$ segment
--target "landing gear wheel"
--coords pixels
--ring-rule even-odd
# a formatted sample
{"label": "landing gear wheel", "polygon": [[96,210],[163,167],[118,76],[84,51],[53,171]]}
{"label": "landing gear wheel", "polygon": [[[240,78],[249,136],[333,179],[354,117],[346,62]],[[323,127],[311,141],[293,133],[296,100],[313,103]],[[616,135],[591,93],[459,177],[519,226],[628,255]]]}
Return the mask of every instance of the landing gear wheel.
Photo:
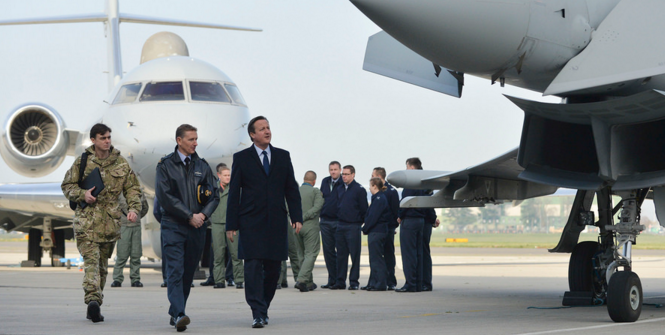
{"label": "landing gear wheel", "polygon": [[612,320],[616,322],[633,322],[639,319],[641,312],[643,297],[641,282],[637,274],[631,271],[621,271],[614,274],[610,279],[608,290],[607,304],[608,312]]}
{"label": "landing gear wheel", "polygon": [[40,245],[42,235],[42,231],[38,229],[29,229],[29,234],[28,239],[29,237],[28,250],[28,260],[33,261],[35,267],[41,267],[42,249]]}
{"label": "landing gear wheel", "polygon": [[595,288],[594,273],[592,259],[599,249],[599,243],[592,241],[585,241],[576,245],[572,252],[569,263],[569,271],[568,275],[569,287],[571,292],[594,292],[599,291]]}

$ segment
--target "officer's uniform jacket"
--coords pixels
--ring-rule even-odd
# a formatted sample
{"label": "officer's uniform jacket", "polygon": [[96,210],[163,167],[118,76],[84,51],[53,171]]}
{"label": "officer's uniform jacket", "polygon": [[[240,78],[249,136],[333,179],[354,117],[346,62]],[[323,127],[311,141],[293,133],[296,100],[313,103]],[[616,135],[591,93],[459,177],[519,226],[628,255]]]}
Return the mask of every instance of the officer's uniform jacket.
{"label": "officer's uniform jacket", "polygon": [[[127,162],[120,154],[120,151],[112,147],[109,157],[105,159],[100,159],[95,156],[94,145],[86,149],[88,156],[83,178],[84,180],[95,168],[99,168],[105,188],[99,193],[95,202],[87,205],[85,209],[81,209],[81,206],[77,206],[73,225],[76,238],[98,242],[113,242],[120,238],[120,221],[122,214],[119,204],[118,198],[121,193],[127,199],[128,211],[133,211],[140,217],[142,207],[140,197],[141,192],[139,181]],[[69,200],[79,203],[85,201],[85,190],[78,186],[81,157],[79,156],[67,172],[61,185],[63,193]]]}

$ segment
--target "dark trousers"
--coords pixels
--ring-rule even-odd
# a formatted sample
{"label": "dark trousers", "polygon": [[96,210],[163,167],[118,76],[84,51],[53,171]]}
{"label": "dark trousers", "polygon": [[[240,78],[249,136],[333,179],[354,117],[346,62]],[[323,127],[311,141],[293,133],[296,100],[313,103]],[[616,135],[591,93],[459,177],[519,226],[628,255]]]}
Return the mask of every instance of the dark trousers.
{"label": "dark trousers", "polygon": [[347,274],[349,256],[351,256],[352,265],[349,274],[349,286],[359,286],[359,273],[361,245],[361,228],[360,224],[350,224],[340,223],[337,227],[335,238],[336,239],[337,259],[337,269],[336,286],[345,286]]}
{"label": "dark trousers", "polygon": [[194,274],[201,259],[203,249],[205,241],[206,227],[195,228],[185,223],[170,222],[168,218],[163,218],[162,223],[161,230],[164,254],[162,258],[166,260],[168,298],[170,303],[169,314],[173,317],[177,317],[185,313],[186,302],[188,298],[193,280]]}
{"label": "dark trousers", "polygon": [[400,229],[400,235],[401,253],[405,278],[406,279],[405,288],[410,290],[421,291],[423,284],[423,232],[424,218],[411,218],[407,217],[402,221]]}
{"label": "dark trousers", "polygon": [[430,249],[430,243],[433,226],[431,224],[425,223],[423,227],[423,286],[427,287],[432,288],[432,261]]}
{"label": "dark trousers", "polygon": [[368,240],[369,258],[370,266],[370,277],[368,286],[382,290],[386,288],[387,284],[387,280],[386,276],[387,272],[386,263],[384,257],[384,245],[387,237],[386,233],[368,233]]}
{"label": "dark trousers", "polygon": [[161,266],[162,268],[162,272],[163,282],[166,283],[167,283],[167,277],[166,264],[166,260],[164,250],[163,239],[161,233],[161,227],[160,230],[160,236],[161,252],[162,262]]}
{"label": "dark trousers", "polygon": [[322,244],[324,259],[328,274],[328,285],[334,285],[337,277],[337,257],[335,237],[338,222],[321,218],[320,225]]}
{"label": "dark trousers", "polygon": [[397,286],[397,281],[395,275],[395,268],[396,264],[395,251],[394,240],[396,227],[389,227],[386,236],[384,247],[384,259],[386,264],[387,272],[387,286]]}
{"label": "dark trousers", "polygon": [[245,294],[246,300],[252,311],[253,318],[263,318],[268,317],[268,310],[275,293],[280,273],[281,265],[281,261],[277,260],[255,259],[246,259],[244,262],[245,286]]}

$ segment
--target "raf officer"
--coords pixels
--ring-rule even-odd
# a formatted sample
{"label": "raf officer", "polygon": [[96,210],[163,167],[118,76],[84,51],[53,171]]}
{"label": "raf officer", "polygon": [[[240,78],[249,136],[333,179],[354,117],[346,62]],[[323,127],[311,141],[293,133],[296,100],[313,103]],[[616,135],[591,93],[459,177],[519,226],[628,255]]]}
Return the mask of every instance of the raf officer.
{"label": "raf officer", "polygon": [[[111,256],[115,242],[120,236],[120,219],[122,214],[119,205],[118,198],[121,193],[127,200],[128,207],[127,218],[130,222],[136,222],[142,209],[140,197],[141,192],[138,180],[127,162],[111,144],[111,129],[106,125],[99,123],[93,126],[90,131],[90,138],[92,145],[85,150],[81,157],[77,158],[72,166],[67,172],[61,186],[63,193],[69,200],[77,203],[73,225],[78,250],[83,257],[85,273],[83,281],[83,288],[85,292],[84,301],[87,306],[87,318],[95,322],[105,321],[100,309],[103,301],[103,291],[108,271],[108,260]],[[96,167],[99,171],[105,188],[94,197],[93,192],[96,187],[87,190],[79,188],[79,181],[85,179]],[[85,160],[85,169],[81,177],[80,173],[81,163]]]}
{"label": "raf officer", "polygon": [[367,194],[366,190],[358,183],[354,180],[355,176],[355,168],[351,165],[347,165],[343,167],[342,177],[344,185],[337,189],[338,213],[337,211],[338,223],[335,238],[336,239],[337,259],[337,274],[336,283],[331,289],[344,289],[347,275],[348,263],[349,256],[351,256],[352,264],[349,274],[349,290],[358,290],[359,286],[359,273],[361,245],[361,225],[363,224],[368,207]]}
{"label": "raf officer", "polygon": [[253,143],[251,147],[234,154],[231,179],[228,198],[227,221],[227,235],[231,241],[235,236],[236,231],[240,230],[239,257],[245,260],[245,296],[253,316],[252,328],[263,328],[269,321],[268,310],[275,293],[280,273],[281,261],[286,260],[288,248],[287,228],[287,204],[295,232],[299,233],[302,226],[302,212],[300,195],[294,173],[289,152],[271,145],[271,132],[268,120],[262,116],[257,116],[248,123],[248,131]]}
{"label": "raf officer", "polygon": [[313,281],[312,273],[316,259],[320,251],[320,239],[319,234],[320,230],[319,223],[319,215],[324,202],[322,194],[320,190],[314,187],[316,183],[316,173],[313,171],[307,171],[304,177],[304,181],[300,188],[301,199],[303,214],[303,226],[299,234],[295,235],[298,248],[299,259],[302,261],[296,286],[301,292],[307,292],[311,290],[316,289],[316,285]]}
{"label": "raf officer", "polygon": [[394,241],[395,234],[398,223],[397,221],[400,202],[399,195],[396,189],[389,183],[385,180],[386,176],[386,170],[382,167],[375,167],[372,172],[372,178],[380,178],[383,184],[386,189],[383,193],[388,203],[393,218],[389,221],[387,226],[388,230],[384,246],[384,255],[387,271],[387,290],[395,290],[397,283],[395,275],[395,269],[396,263]]}
{"label": "raf officer", "polygon": [[[123,280],[124,282],[123,270],[128,259],[130,260],[130,273],[131,287],[144,287],[140,280],[140,269],[142,253],[141,230],[141,224],[139,219],[135,222],[131,222],[127,219],[128,207],[125,197],[120,195],[119,200],[120,208],[122,213],[121,222],[121,237],[117,244],[117,258],[114,266],[113,277],[114,280],[110,287],[121,287]],[[141,192],[141,201],[142,209],[140,215],[142,219],[147,214],[149,207],[145,195]]]}
{"label": "raf officer", "polygon": [[323,195],[324,201],[320,216],[320,226],[322,243],[323,249],[324,259],[328,273],[328,282],[321,288],[331,288],[335,285],[335,281],[337,276],[337,257],[335,237],[338,222],[337,215],[337,188],[343,184],[340,177],[341,173],[341,164],[337,161],[332,161],[329,165],[329,176],[323,179],[321,183],[321,191]]}
{"label": "raf officer", "polygon": [[[178,331],[185,331],[191,319],[184,312],[196,269],[201,258],[205,240],[206,228],[205,223],[219,203],[218,184],[208,163],[197,155],[196,150],[198,137],[196,128],[188,124],[183,124],[177,128],[175,137],[177,144],[175,151],[161,159],[156,168],[156,196],[162,208],[161,231],[164,251],[163,256],[166,261],[168,298],[170,303],[169,313],[171,317],[170,323]],[[200,189],[209,191],[208,198],[200,197],[198,193]]]}

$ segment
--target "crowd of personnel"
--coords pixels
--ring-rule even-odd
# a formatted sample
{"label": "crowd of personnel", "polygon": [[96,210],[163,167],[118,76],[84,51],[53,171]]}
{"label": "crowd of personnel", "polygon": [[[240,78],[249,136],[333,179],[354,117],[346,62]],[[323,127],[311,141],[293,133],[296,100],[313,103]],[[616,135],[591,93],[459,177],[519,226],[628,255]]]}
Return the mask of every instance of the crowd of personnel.
{"label": "crowd of personnel", "polygon": [[[198,135],[195,127],[183,124],[176,131],[176,147],[174,152],[162,158],[157,166],[156,191],[153,213],[161,225],[162,271],[169,301],[170,325],[183,332],[191,321],[185,313],[185,307],[201,257],[207,234],[210,241],[209,276],[201,285],[218,289],[230,286],[243,289],[253,317],[252,328],[262,328],[269,323],[268,310],[276,289],[288,287],[286,259],[289,258],[296,288],[303,293],[318,289],[312,275],[315,262],[322,248],[328,276],[321,289],[413,292],[432,291],[432,264],[429,245],[432,229],[440,224],[433,209],[399,208],[400,195],[386,180],[386,170],[380,167],[373,169],[369,185],[372,202],[368,204],[367,190],[355,180],[355,167],[332,161],[328,167],[329,174],[317,189],[317,174],[308,170],[298,188],[288,152],[270,145],[271,131],[267,118],[260,116],[251,120],[247,130],[253,142],[251,147],[235,154],[232,168],[221,163],[216,166],[216,178],[207,162],[196,154]],[[141,253],[140,219],[148,212],[148,205],[137,179],[127,162],[111,144],[111,128],[97,123],[90,131],[91,146],[74,163],[63,179],[62,191],[76,209],[74,225],[77,246],[84,259],[84,301],[87,306],[87,318],[95,322],[104,321],[101,309],[109,259],[117,242],[117,256],[111,287],[121,287],[124,279],[122,271],[129,258],[131,287],[142,287],[139,270]],[[360,287],[361,234],[367,235],[371,271],[366,285]],[[398,226],[405,283],[398,289],[395,273],[396,262],[394,240]],[[99,170],[104,190],[82,189],[79,185],[95,170]],[[404,189],[401,197],[430,195],[428,191]],[[408,158],[406,169],[423,169],[419,158]]]}

